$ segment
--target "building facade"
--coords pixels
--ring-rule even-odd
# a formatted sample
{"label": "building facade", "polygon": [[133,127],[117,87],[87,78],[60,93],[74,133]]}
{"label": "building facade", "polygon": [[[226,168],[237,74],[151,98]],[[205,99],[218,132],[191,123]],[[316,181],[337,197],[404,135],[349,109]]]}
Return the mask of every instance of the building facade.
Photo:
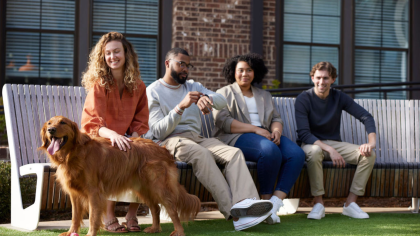
{"label": "building facade", "polygon": [[[64,85],[80,85],[81,74],[86,68],[89,52],[102,34],[111,31],[121,32],[132,42],[138,53],[142,78],[147,85],[164,75],[164,55],[172,47],[182,47],[190,53],[192,68],[189,77],[215,91],[226,84],[221,72],[226,59],[239,54],[254,52],[262,54],[270,72],[261,86],[265,88],[283,88],[307,86],[311,84],[309,74],[312,65],[320,61],[330,61],[338,68],[338,83],[344,85],[378,83],[420,82],[420,16],[413,13],[420,12],[420,1],[412,0],[136,0],[0,0],[0,83],[18,83]],[[420,94],[403,91],[396,91],[388,94],[388,98],[402,99],[413,98],[420,99]],[[358,98],[382,98],[382,93],[362,93],[354,96]]]}

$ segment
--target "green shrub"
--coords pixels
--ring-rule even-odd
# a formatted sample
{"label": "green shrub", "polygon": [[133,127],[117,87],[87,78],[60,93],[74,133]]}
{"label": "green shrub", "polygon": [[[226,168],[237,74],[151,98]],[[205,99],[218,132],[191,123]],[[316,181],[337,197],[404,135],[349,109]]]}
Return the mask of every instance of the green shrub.
{"label": "green shrub", "polygon": [[[0,161],[0,223],[10,223],[11,201],[11,166],[10,162],[6,162]],[[30,205],[34,203],[35,198],[36,184],[36,177],[26,177],[20,179],[21,190],[23,206],[25,207]]]}

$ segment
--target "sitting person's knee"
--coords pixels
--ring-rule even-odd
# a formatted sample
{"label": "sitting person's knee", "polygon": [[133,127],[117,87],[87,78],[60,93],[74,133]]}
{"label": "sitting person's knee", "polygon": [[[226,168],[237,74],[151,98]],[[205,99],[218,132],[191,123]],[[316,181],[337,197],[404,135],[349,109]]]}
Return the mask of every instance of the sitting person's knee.
{"label": "sitting person's knee", "polygon": [[309,147],[305,147],[306,161],[309,162],[318,161],[322,161],[323,159],[323,151],[321,147],[317,145],[312,145]]}

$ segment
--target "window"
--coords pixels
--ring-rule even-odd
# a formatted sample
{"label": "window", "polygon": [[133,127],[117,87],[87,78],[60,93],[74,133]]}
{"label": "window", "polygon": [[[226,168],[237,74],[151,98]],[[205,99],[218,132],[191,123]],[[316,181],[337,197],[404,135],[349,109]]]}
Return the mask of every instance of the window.
{"label": "window", "polygon": [[330,61],[337,69],[337,73],[339,73],[340,35],[340,30],[341,0],[284,0],[284,21],[283,52],[283,87],[298,87],[307,86],[312,84],[309,73],[313,65],[321,61]]}
{"label": "window", "polygon": [[[407,78],[408,51],[409,45],[409,0],[395,0],[367,1],[355,0],[355,68],[354,72],[355,78],[355,84],[379,83],[406,82]],[[387,99],[407,99],[407,92],[403,91],[396,91],[387,94]],[[362,93],[354,95],[357,98],[384,98],[384,93]]]}
{"label": "window", "polygon": [[113,31],[122,32],[133,45],[137,53],[140,67],[141,77],[146,86],[153,82],[157,79],[158,47],[159,15],[159,0],[127,0],[123,1],[107,0],[93,0],[93,45],[95,45],[103,34]]}
{"label": "window", "polygon": [[75,24],[75,10],[76,8],[74,0],[16,0],[12,1],[7,1],[6,10],[6,72],[5,83],[34,84],[69,85],[73,85],[73,79]]}

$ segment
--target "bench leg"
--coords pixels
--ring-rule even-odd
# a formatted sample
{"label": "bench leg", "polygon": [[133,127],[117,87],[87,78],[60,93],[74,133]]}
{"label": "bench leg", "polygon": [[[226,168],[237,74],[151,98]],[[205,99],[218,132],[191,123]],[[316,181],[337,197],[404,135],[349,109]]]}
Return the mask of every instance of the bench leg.
{"label": "bench leg", "polygon": [[411,211],[414,213],[419,213],[419,198],[412,198],[412,204]]}
{"label": "bench leg", "polygon": [[284,199],[283,202],[284,206],[280,208],[280,209],[277,213],[281,215],[294,214],[297,210],[299,205],[300,199],[298,198],[291,198],[289,199]]}

